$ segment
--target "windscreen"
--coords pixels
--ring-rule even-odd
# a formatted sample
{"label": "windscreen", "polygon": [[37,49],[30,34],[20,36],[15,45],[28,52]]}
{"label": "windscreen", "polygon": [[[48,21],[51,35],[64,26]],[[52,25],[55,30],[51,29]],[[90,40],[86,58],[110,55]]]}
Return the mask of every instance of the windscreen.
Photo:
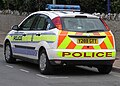
{"label": "windscreen", "polygon": [[72,17],[63,17],[65,18],[61,18],[63,29],[64,30],[69,31],[84,32],[88,32],[103,31],[107,31],[107,30],[104,25],[101,21],[100,19],[96,18],[82,18],[76,17],[78,18]]}

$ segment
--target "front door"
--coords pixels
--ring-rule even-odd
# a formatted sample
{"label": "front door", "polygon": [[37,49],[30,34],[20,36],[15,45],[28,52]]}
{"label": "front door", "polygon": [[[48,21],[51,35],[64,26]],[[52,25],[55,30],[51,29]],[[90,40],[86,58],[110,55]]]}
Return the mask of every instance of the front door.
{"label": "front door", "polygon": [[31,27],[34,23],[36,19],[36,15],[31,15],[33,16],[28,17],[23,23],[19,25],[19,29],[18,30],[14,32],[12,44],[13,44],[14,48],[12,48],[13,50],[14,55],[25,57],[26,57],[30,56],[28,55],[31,54],[29,50],[29,49],[33,49],[30,47],[29,48],[29,43],[32,41],[33,35],[31,31]]}

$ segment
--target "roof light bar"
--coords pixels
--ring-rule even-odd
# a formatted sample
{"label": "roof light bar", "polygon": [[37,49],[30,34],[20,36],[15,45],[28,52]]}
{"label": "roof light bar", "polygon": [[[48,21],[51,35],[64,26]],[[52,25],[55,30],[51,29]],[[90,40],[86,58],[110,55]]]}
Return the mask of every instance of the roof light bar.
{"label": "roof light bar", "polygon": [[59,5],[47,4],[46,6],[46,10],[50,10],[61,11],[80,11],[80,6],[78,5]]}

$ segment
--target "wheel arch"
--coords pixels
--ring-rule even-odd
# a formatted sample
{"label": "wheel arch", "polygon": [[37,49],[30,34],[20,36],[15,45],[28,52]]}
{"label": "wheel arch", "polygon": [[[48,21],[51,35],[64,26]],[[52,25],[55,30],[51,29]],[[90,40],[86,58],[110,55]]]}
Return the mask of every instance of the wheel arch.
{"label": "wheel arch", "polygon": [[3,48],[5,49],[6,45],[6,43],[9,43],[11,47],[11,44],[9,38],[8,40],[7,38],[4,42]]}
{"label": "wheel arch", "polygon": [[41,42],[37,45],[36,50],[38,50],[38,58],[39,60],[40,52],[40,51],[44,49],[45,50],[47,55],[48,55],[48,49],[50,49],[50,47],[48,43],[44,41]]}
{"label": "wheel arch", "polygon": [[[39,51],[38,51],[38,60],[40,56],[40,51],[45,50],[46,51],[46,50],[44,46],[42,46],[39,48]],[[46,53],[47,53],[47,52]]]}

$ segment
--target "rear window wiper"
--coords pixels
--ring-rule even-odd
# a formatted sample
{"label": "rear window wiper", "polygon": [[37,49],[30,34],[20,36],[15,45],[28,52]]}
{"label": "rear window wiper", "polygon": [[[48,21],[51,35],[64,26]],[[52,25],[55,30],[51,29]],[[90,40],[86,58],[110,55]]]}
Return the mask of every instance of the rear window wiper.
{"label": "rear window wiper", "polygon": [[102,32],[106,30],[90,30],[85,32],[88,32],[86,33],[93,32]]}

